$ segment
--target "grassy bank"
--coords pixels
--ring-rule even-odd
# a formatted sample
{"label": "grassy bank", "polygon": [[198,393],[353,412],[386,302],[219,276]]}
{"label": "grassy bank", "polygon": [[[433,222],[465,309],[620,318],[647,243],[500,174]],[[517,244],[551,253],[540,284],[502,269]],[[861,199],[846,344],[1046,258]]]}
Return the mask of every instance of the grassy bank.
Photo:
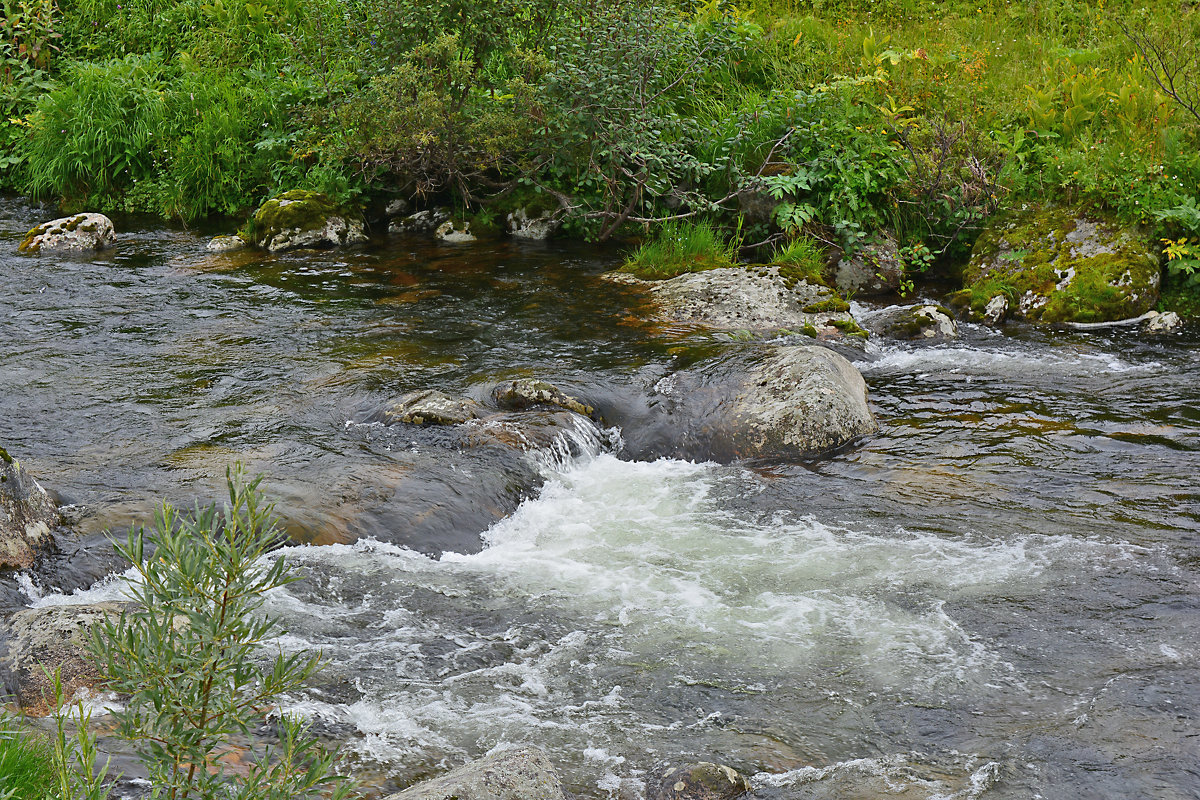
{"label": "grassy bank", "polygon": [[317,189],[343,201],[403,196],[488,216],[531,202],[559,209],[569,234],[601,239],[644,231],[666,218],[698,220],[739,234],[743,246],[762,246],[762,259],[801,233],[830,246],[853,249],[887,228],[915,252],[961,259],[984,219],[1001,206],[1042,199],[1092,206],[1148,228],[1176,257],[1164,259],[1177,291],[1195,293],[1188,274],[1200,264],[1200,73],[1192,51],[1200,36],[1200,10],[1178,2],[883,0],[601,2],[574,0],[277,0],[225,4],[224,0],[6,0],[0,130],[0,184],[75,208],[137,210],[186,219],[213,214],[242,215],[272,194],[294,188]]}

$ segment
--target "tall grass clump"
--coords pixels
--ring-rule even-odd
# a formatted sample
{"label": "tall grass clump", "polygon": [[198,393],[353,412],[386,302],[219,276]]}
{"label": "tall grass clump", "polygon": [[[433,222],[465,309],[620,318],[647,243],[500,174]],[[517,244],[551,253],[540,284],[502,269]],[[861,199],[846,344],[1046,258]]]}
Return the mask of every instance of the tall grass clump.
{"label": "tall grass clump", "polygon": [[661,225],[652,239],[639,246],[626,260],[620,270],[645,280],[661,280],[687,273],[734,266],[738,247],[708,222],[669,221]]}
{"label": "tall grass clump", "polygon": [[825,285],[825,257],[821,246],[812,238],[802,235],[793,239],[777,250],[769,263],[779,268],[780,273],[791,286],[797,281],[804,281],[811,284]]}
{"label": "tall grass clump", "polygon": [[53,748],[46,738],[29,730],[17,719],[6,714],[0,717],[0,800],[20,800],[49,797],[55,783],[55,774],[53,766]]}

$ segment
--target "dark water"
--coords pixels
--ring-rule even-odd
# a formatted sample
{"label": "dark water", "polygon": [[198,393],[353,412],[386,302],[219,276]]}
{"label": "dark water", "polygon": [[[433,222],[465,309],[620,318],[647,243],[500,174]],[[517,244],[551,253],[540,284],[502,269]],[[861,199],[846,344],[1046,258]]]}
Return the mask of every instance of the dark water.
{"label": "dark water", "polygon": [[[1200,342],[1192,334],[1151,341],[1128,335],[970,329],[956,346],[926,348],[876,343],[858,359],[883,430],[847,453],[810,463],[766,466],[623,461],[599,431],[580,431],[573,459],[514,459],[425,433],[365,424],[399,394],[427,386],[484,399],[496,379],[528,374],[546,377],[605,408],[631,401],[688,341],[643,324],[639,297],[597,278],[620,254],[579,247],[493,244],[459,248],[394,238],[353,253],[207,255],[200,235],[126,224],[117,250],[85,259],[3,257],[0,273],[0,442],[81,512],[84,546],[31,592],[41,604],[111,595],[111,582],[73,599],[53,593],[96,578],[99,531],[141,520],[161,498],[184,504],[216,497],[231,460],[262,472],[297,538],[344,543],[298,550],[290,557],[308,576],[270,601],[292,630],[284,647],[320,647],[331,660],[317,688],[290,703],[343,743],[353,765],[375,786],[391,788],[511,742],[546,746],[575,791],[589,797],[628,797],[657,762],[718,759],[753,775],[757,797],[1200,798],[1197,667],[1200,660]],[[13,203],[0,209],[0,248],[10,253],[39,212]]]}

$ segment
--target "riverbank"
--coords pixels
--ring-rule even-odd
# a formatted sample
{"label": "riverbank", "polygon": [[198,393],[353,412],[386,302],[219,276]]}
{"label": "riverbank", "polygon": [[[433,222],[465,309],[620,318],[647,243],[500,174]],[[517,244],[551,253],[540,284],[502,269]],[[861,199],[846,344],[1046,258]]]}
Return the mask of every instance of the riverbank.
{"label": "riverbank", "polygon": [[1165,270],[1164,308],[1195,311],[1200,163],[1190,47],[1199,35],[1200,13],[1175,3],[927,3],[910,0],[794,4],[509,2],[427,4],[266,2],[240,8],[180,1],[167,9],[108,0],[29,3],[6,46],[0,138],[0,184],[60,203],[66,210],[139,211],[190,221],[218,213],[242,222],[264,201],[289,190],[310,189],[370,211],[403,202],[411,211],[440,205],[477,235],[504,229],[510,214],[547,215],[567,238],[644,237],[670,216],[712,224],[752,262],[764,262],[799,238],[852,256],[889,237],[896,241],[908,287],[927,269],[960,269],[984,223],[996,212],[1044,202],[1111,215],[1122,225],[1139,225]]}

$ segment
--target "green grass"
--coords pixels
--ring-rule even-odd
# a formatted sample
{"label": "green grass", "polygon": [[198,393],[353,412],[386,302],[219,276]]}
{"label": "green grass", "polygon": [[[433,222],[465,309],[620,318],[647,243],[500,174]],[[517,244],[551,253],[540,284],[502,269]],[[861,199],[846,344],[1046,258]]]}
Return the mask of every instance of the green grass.
{"label": "green grass", "polygon": [[663,280],[687,273],[735,266],[737,246],[707,222],[671,221],[661,225],[652,239],[639,246],[627,259],[620,270],[645,280]]}
{"label": "green grass", "polygon": [[799,236],[777,250],[769,263],[777,267],[788,288],[792,288],[799,280],[816,285],[828,285],[825,276],[825,258],[820,245],[814,240],[806,236]]}
{"label": "green grass", "polygon": [[53,750],[49,741],[40,735],[25,728],[14,717],[0,717],[0,800],[25,800],[29,798],[50,798],[56,781],[53,767]]}

